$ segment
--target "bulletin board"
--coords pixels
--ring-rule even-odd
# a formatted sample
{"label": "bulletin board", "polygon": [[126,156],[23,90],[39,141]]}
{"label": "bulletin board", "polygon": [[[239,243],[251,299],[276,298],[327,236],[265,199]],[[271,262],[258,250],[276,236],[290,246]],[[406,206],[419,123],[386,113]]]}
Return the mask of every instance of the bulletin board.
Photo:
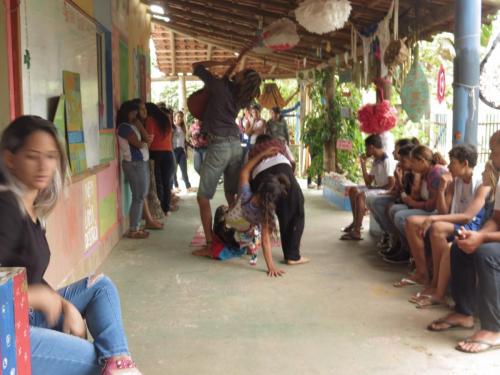
{"label": "bulletin board", "polygon": [[49,103],[52,98],[61,96],[63,92],[63,70],[80,74],[80,85],[83,129],[83,137],[85,145],[86,169],[100,164],[99,123],[99,91],[98,40],[97,36],[100,31],[96,24],[69,3],[63,0],[24,0],[21,4],[21,39],[24,63],[22,71],[24,110],[25,114],[33,114],[49,119]]}

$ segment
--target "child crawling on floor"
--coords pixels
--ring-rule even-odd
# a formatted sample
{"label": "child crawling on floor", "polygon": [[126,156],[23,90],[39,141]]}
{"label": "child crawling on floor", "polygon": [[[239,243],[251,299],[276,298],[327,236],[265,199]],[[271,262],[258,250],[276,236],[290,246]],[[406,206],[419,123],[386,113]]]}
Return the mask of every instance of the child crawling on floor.
{"label": "child crawling on floor", "polygon": [[266,264],[268,276],[282,276],[285,271],[275,268],[272,256],[272,246],[271,239],[273,235],[277,233],[277,221],[275,215],[276,201],[288,191],[290,184],[289,178],[285,174],[271,175],[261,182],[253,194],[250,188],[250,176],[255,167],[264,159],[279,153],[281,148],[272,147],[261,152],[247,162],[241,171],[240,176],[239,194],[235,204],[231,207],[221,206],[216,210],[213,227],[213,242],[209,243],[207,247],[193,252],[197,256],[207,256],[217,259],[224,260],[243,255],[247,253],[251,255],[250,263],[255,266],[257,258],[257,249],[261,243]]}

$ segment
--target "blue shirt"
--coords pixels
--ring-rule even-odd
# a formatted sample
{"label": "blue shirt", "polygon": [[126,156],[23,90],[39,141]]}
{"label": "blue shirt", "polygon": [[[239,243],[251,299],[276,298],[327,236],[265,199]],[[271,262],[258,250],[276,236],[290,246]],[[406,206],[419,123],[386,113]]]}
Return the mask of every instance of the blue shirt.
{"label": "blue shirt", "polygon": [[130,144],[127,138],[133,133],[135,133],[140,142],[142,139],[141,135],[136,127],[130,124],[126,123],[121,123],[118,128],[118,138],[120,150],[121,155],[123,160],[128,161],[149,161],[149,151],[147,145],[140,149]]}

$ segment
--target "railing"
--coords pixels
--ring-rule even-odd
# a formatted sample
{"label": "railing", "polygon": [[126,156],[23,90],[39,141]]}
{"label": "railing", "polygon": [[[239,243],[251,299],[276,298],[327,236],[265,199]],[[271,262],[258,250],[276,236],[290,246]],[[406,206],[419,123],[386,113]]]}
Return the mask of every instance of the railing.
{"label": "railing", "polygon": [[[430,131],[430,147],[439,152],[446,157],[451,147],[451,130],[453,125],[451,120],[451,116],[447,114],[434,114],[432,124]],[[478,123],[477,136],[478,164],[483,164],[488,160],[490,151],[489,148],[489,139],[496,131],[500,130],[500,114],[485,114],[480,117]]]}
{"label": "railing", "polygon": [[488,114],[479,120],[478,125],[477,133],[478,147],[479,158],[478,159],[478,163],[484,163],[488,160],[490,151],[489,148],[489,139],[496,131],[500,130],[500,116],[496,114]]}

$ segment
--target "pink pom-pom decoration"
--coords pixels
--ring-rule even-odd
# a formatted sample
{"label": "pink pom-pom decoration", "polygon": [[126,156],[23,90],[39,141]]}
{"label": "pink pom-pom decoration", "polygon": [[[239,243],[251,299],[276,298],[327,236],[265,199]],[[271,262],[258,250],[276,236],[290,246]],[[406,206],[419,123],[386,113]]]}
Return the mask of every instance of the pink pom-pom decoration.
{"label": "pink pom-pom decoration", "polygon": [[368,104],[359,109],[358,114],[358,119],[360,123],[360,130],[365,133],[370,134],[379,134],[394,128],[397,122],[397,110],[392,106],[388,100],[383,100],[382,102],[375,104]]}

